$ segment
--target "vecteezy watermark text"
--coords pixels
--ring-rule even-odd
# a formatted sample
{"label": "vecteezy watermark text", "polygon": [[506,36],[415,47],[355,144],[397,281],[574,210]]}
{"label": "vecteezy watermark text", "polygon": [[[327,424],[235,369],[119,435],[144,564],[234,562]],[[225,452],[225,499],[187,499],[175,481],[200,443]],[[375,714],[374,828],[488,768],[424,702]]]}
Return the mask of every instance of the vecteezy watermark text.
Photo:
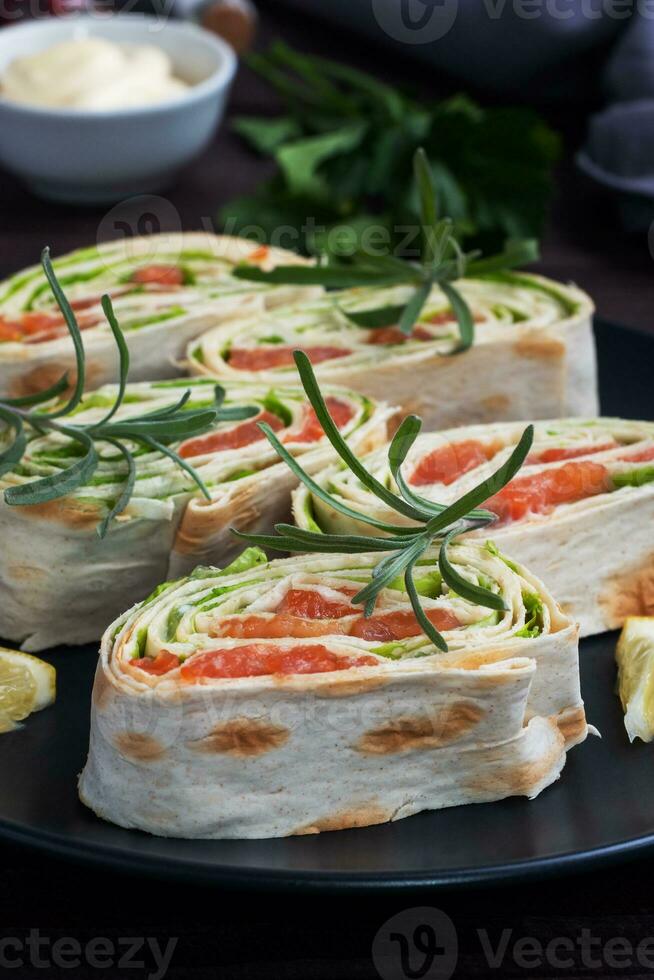
{"label": "vecteezy watermark text", "polygon": [[[478,29],[483,29],[483,20],[496,21],[504,18],[522,21],[528,21],[546,18],[555,21],[583,20],[594,21],[602,19],[620,21],[636,15],[649,20],[654,19],[654,0],[482,0],[475,9],[473,15],[477,20]],[[443,38],[452,30],[459,15],[459,0],[370,0],[376,21],[387,36],[398,42],[411,45],[431,44]],[[471,23],[471,5],[462,11],[468,28]]]}
{"label": "vecteezy watermark text", "polygon": [[[571,935],[556,935],[546,938],[521,934],[513,928],[498,929],[475,928],[472,943],[465,953],[476,953],[486,965],[491,974],[501,977],[508,968],[522,970],[529,976],[536,970],[548,969],[548,974],[579,969],[594,971],[588,975],[602,976],[604,971],[638,971],[639,976],[654,971],[654,936],[647,936],[634,940],[625,936],[603,937],[596,934],[588,926]],[[373,964],[381,980],[448,980],[455,975],[459,960],[459,938],[453,921],[444,911],[433,907],[415,907],[397,913],[381,925],[373,941],[371,952]]]}
{"label": "vecteezy watermark text", "polygon": [[146,980],[162,980],[167,974],[178,940],[175,936],[162,941],[154,937],[120,937],[116,939],[99,936],[84,942],[70,936],[64,936],[54,939],[42,934],[39,929],[31,929],[26,936],[0,936],[0,971],[25,970],[29,968],[37,970],[90,968],[100,970],[143,970]]}
{"label": "vecteezy watermark text", "polygon": [[[90,3],[85,0],[0,0],[0,21],[17,23],[52,14],[66,14],[69,19],[81,14],[88,20],[103,21],[115,15],[116,7],[114,0],[94,0]],[[157,4],[152,4],[151,15],[147,21],[148,30],[153,34],[161,29],[171,16],[174,0],[159,0]],[[120,6],[121,14],[131,13],[137,7],[139,0],[125,0]]]}
{"label": "vecteezy watermark text", "polygon": [[517,935],[514,929],[506,928],[494,937],[486,928],[476,930],[482,952],[489,967],[498,970],[507,963],[511,963],[522,969],[531,970],[547,966],[553,969],[570,970],[578,964],[587,969],[629,969],[636,966],[646,970],[654,971],[654,937],[646,937],[635,944],[625,937],[612,937],[605,940],[594,934],[590,928],[583,927],[576,936],[556,936],[544,942],[535,937]]}

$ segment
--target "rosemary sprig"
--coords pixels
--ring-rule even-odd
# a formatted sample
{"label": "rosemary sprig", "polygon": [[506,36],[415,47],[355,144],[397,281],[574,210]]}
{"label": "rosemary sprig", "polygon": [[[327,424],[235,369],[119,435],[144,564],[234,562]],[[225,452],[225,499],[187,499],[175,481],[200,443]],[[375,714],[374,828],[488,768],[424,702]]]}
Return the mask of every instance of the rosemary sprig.
{"label": "rosemary sprig", "polygon": [[111,522],[128,506],[135,484],[136,466],[132,449],[134,444],[154,450],[171,459],[192,478],[206,498],[210,499],[209,491],[197,472],[170,444],[204,433],[219,421],[246,419],[258,414],[259,408],[247,406],[221,407],[226,392],[218,385],[214,390],[214,404],[209,408],[185,409],[191,393],[188,389],[175,403],[152,412],[120,419],[115,417],[124,400],[130,362],[129,351],[108,295],[102,296],[102,306],[119,353],[119,382],[114,402],[99,421],[87,424],[77,424],[67,419],[82,401],[85,381],[85,354],[82,335],[74,314],[55,275],[48,248],[42,251],[41,260],[45,275],[72,339],[76,363],[76,379],[68,397],[69,381],[67,372],[55,384],[32,395],[13,399],[0,399],[0,419],[4,424],[4,431],[13,430],[13,439],[0,455],[0,477],[10,472],[23,459],[29,443],[28,429],[39,435],[56,433],[80,445],[83,452],[70,466],[42,478],[5,489],[4,500],[9,505],[36,505],[59,499],[71,493],[88,482],[99,465],[98,444],[107,443],[119,451],[125,463],[125,479],[121,493],[97,529],[100,537],[104,537]]}
{"label": "rosemary sprig", "polygon": [[467,350],[474,342],[474,320],[466,301],[455,283],[463,277],[495,274],[538,259],[537,241],[529,239],[508,242],[504,252],[482,259],[478,251],[464,252],[456,237],[452,220],[447,217],[439,218],[432,171],[424,149],[419,147],[413,158],[414,178],[418,193],[422,236],[421,260],[417,262],[387,254],[372,254],[359,247],[346,257],[333,253],[315,266],[279,266],[269,271],[247,264],[238,265],[233,273],[239,279],[274,284],[319,285],[330,288],[411,286],[413,290],[407,303],[401,306],[393,305],[357,312],[342,310],[351,322],[365,329],[374,329],[397,325],[405,336],[409,336],[418,320],[434,286],[438,285],[446,296],[459,327],[459,341],[455,353]]}
{"label": "rosemary sprig", "polygon": [[372,526],[387,535],[383,538],[356,534],[329,534],[302,529],[286,524],[276,524],[274,535],[247,534],[231,529],[236,536],[251,543],[278,551],[328,553],[385,553],[372,572],[372,580],[353,597],[352,604],[364,603],[364,616],[371,616],[380,592],[399,576],[403,576],[412,608],[423,631],[440,650],[448,650],[445,641],[426,616],[412,578],[414,566],[435,540],[440,540],[439,569],[444,582],[461,597],[477,605],[496,610],[507,609],[502,597],[490,590],[469,581],[458,572],[448,557],[448,548],[452,540],[464,531],[489,525],[496,520],[496,515],[481,508],[482,503],[503,488],[515,476],[528,454],[533,441],[533,426],[528,426],[508,459],[489,477],[447,506],[427,500],[409,488],[402,475],[401,468],[421,428],[421,420],[415,416],[405,418],[388,448],[389,464],[399,490],[398,497],[366,470],[348,446],[331,418],[308,357],[301,351],[295,351],[294,357],[304,389],[328,439],[343,462],[372,493],[395,511],[414,520],[414,526],[396,525],[381,521],[334,498],[310,476],[288,452],[270,427],[262,422],[259,426],[278,453],[298,478],[315,494],[336,510],[363,524]]}

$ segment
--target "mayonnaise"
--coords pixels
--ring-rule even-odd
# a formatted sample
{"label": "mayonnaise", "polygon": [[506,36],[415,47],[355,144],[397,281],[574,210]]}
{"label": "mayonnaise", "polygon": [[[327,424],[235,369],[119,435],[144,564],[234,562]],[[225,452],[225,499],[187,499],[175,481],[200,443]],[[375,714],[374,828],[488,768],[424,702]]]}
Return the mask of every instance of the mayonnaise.
{"label": "mayonnaise", "polygon": [[161,48],[149,45],[117,44],[98,37],[80,37],[13,60],[0,79],[0,95],[8,100],[46,107],[91,110],[111,110],[158,103],[181,95],[189,88],[186,83],[173,76],[170,58]]}

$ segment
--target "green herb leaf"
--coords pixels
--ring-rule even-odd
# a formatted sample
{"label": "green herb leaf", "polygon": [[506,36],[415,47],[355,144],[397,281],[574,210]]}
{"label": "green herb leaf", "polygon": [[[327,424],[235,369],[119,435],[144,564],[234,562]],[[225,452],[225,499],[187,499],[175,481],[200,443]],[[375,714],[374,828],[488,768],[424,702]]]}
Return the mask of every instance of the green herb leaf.
{"label": "green herb leaf", "polygon": [[413,162],[414,174],[420,201],[420,213],[423,232],[423,264],[428,266],[437,259],[431,234],[437,221],[436,195],[429,163],[424,148],[420,147],[415,153]]}
{"label": "green herb leaf", "polygon": [[246,420],[259,415],[261,410],[256,406],[231,406],[219,408],[217,412],[217,421],[237,421]]}
{"label": "green herb leaf", "polygon": [[405,306],[387,306],[374,309],[358,311],[348,311],[339,306],[340,311],[351,321],[362,328],[371,329],[381,328],[397,324],[400,318],[403,314],[406,308]]}
{"label": "green herb leaf", "polygon": [[263,154],[272,154],[282,144],[301,137],[302,133],[301,127],[297,121],[289,117],[273,118],[239,117],[232,122],[232,129],[246,140],[254,149]]}
{"label": "green herb leaf", "polygon": [[[368,267],[362,269],[346,265],[340,266],[333,265],[325,266],[278,266],[269,271],[243,262],[233,270],[233,275],[238,279],[275,285],[281,284],[300,285],[321,285],[327,288],[348,288],[362,286],[386,286],[406,284],[408,272],[379,271]],[[412,270],[412,279],[415,274]]]}
{"label": "green herb leaf", "polygon": [[[424,530],[431,534],[435,534],[467,517],[471,511],[502,489],[518,472],[528,454],[533,442],[534,426],[530,424],[524,431],[519,442],[508,459],[496,472],[469,491],[460,499],[444,509],[440,515],[431,519]],[[475,520],[485,523],[490,523],[496,520],[496,516],[489,511],[481,513]]]}
{"label": "green herb leaf", "polygon": [[418,288],[409,301],[403,312],[398,325],[400,330],[406,336],[410,336],[414,326],[422,311],[429,297],[433,283],[429,280]]}
{"label": "green herb leaf", "polygon": [[185,412],[181,417],[168,416],[164,417],[127,419],[102,425],[102,433],[114,437],[133,438],[137,439],[142,435],[168,442],[186,438],[203,433],[217,421],[217,412],[212,409]]}
{"label": "green herb leaf", "polygon": [[335,154],[354,149],[359,146],[366,133],[367,125],[358,123],[334,131],[285,144],[279,147],[275,154],[291,193],[296,195],[313,194],[320,197],[329,195],[329,187],[326,181],[318,172],[319,165],[326,159]]}
{"label": "green herb leaf", "polygon": [[192,478],[207,500],[211,501],[211,495],[204,482],[195,469],[187,460],[180,456],[168,446],[149,435],[142,435],[137,437],[139,441],[169,458],[174,462]]}
{"label": "green herb leaf", "polygon": [[187,389],[177,402],[151,412],[143,413],[140,417],[141,420],[149,420],[166,418],[172,415],[176,415],[180,411],[181,411],[188,402],[191,396],[191,390]]}
{"label": "green herb leaf", "polygon": [[0,417],[8,426],[14,430],[15,436],[10,445],[0,453],[0,476],[12,470],[15,465],[20,461],[25,451],[27,445],[27,441],[21,417],[8,409],[0,408]]}
{"label": "green herb leaf", "polygon": [[371,581],[352,598],[352,604],[364,603],[364,614],[366,618],[371,616],[376,604],[379,593],[399,576],[403,575],[408,566],[417,561],[428,547],[430,539],[423,535],[418,536],[398,554],[392,554],[383,559],[373,570]]}
{"label": "green herb leaf", "polygon": [[136,467],[134,459],[132,455],[126,447],[116,440],[110,439],[106,440],[112,444],[120,451],[124,458],[127,465],[127,475],[124,486],[118,499],[107,515],[98,527],[97,532],[100,538],[104,538],[108,530],[110,524],[117,516],[123,512],[129,503],[133,492],[136,476]]}
{"label": "green herb leaf", "polygon": [[102,308],[111,330],[119,352],[119,389],[113,405],[104,417],[94,428],[98,428],[106,424],[116,413],[120,407],[124,398],[130,362],[129,351],[122,332],[116,319],[109,295],[103,295],[101,299]]}
{"label": "green herb leaf", "polygon": [[411,503],[427,517],[439,515],[445,510],[445,506],[428,500],[413,492],[404,479],[401,468],[422,427],[422,420],[413,414],[404,418],[397,430],[389,446],[388,457],[390,470],[403,498]]}
{"label": "green herb leaf", "polygon": [[456,317],[459,326],[460,336],[460,344],[457,349],[457,352],[462,352],[470,348],[474,341],[475,326],[473,317],[469,308],[463,297],[455,287],[448,283],[442,282],[439,286],[445,294]]}
{"label": "green herb leaf", "polygon": [[439,568],[445,582],[460,596],[468,601],[486,608],[502,611],[507,611],[508,607],[501,596],[485,588],[475,585],[458,573],[449,560],[447,551],[453,537],[461,531],[455,528],[445,536],[441,545],[439,556]]}
{"label": "green herb leaf", "polygon": [[61,407],[49,413],[48,418],[58,418],[69,414],[81,401],[84,389],[85,373],[85,360],[83,343],[81,335],[74,313],[63,292],[54,272],[51,261],[49,248],[45,247],[42,252],[41,261],[47,281],[68,328],[74,347],[76,362],[76,376],[74,388],[67,402]]}
{"label": "green herb leaf", "polygon": [[252,534],[233,528],[229,529],[235,536],[241,539],[268,549],[293,553],[306,552],[321,552],[333,554],[337,548],[342,553],[354,553],[359,554],[365,551],[385,552],[404,549],[406,545],[406,540],[400,541],[394,538],[383,538],[358,535],[328,535],[328,541],[322,533],[303,530],[290,525],[279,524],[274,527],[275,535]]}
{"label": "green herb leaf", "polygon": [[448,648],[444,638],[427,617],[420,601],[420,597],[416,589],[413,579],[413,575],[415,562],[412,562],[406,569],[404,579],[407,593],[410,599],[411,605],[417,620],[423,631],[436,647],[446,652]]}
{"label": "green herb leaf", "polygon": [[20,397],[14,398],[3,398],[3,404],[17,408],[26,408],[35,406],[43,403],[55,398],[59,395],[66,391],[69,385],[69,379],[68,372],[65,372],[59,380],[52,385],[38,392]]}
{"label": "green herb leaf", "polygon": [[56,473],[28,483],[7,488],[4,493],[5,502],[12,505],[29,505],[40,504],[62,498],[89,481],[98,465],[98,456],[91,437],[82,431],[71,427],[60,425],[58,430],[83,446],[86,453],[69,467]]}
{"label": "green herb leaf", "polygon": [[302,350],[295,350],[294,357],[303,387],[327,438],[340,457],[357,477],[380,499],[402,514],[413,519],[420,520],[422,515],[414,506],[399,498],[385,486],[368,473],[350,447],[343,438],[338,428],[333,421],[325,403],[308,356]]}
{"label": "green herb leaf", "polygon": [[344,515],[388,533],[410,535],[416,533],[415,529],[399,525],[395,525],[380,521],[367,514],[361,513],[335,499],[312,478],[279,440],[273,430],[265,423],[258,423],[259,427],[280,457],[305,486],[314,494]]}
{"label": "green herb leaf", "polygon": [[469,277],[477,277],[495,273],[518,267],[537,261],[541,255],[537,239],[527,239],[518,241],[510,241],[501,253],[486,258],[476,259],[468,262],[465,274]]}

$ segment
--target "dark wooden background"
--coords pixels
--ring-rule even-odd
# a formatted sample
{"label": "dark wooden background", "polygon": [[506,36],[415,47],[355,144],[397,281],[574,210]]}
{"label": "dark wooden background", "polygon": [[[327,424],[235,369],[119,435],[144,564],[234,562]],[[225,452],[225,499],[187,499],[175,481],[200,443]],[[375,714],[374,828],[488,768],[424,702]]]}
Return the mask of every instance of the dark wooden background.
{"label": "dark wooden background", "polygon": [[[167,977],[227,980],[351,980],[378,976],[371,958],[372,939],[385,920],[397,910],[424,905],[440,907],[452,917],[459,936],[460,954],[456,976],[547,977],[641,977],[653,973],[620,960],[621,938],[635,945],[654,933],[654,861],[642,860],[596,873],[499,889],[378,897],[317,897],[235,894],[85,869],[13,847],[0,847],[0,936],[25,938],[33,928],[50,940],[71,936],[83,943],[94,937],[153,936],[164,942],[170,935],[179,939]],[[542,271],[557,278],[574,280],[594,296],[601,315],[646,329],[654,327],[654,266],[646,236],[628,237],[620,230],[613,204],[574,172],[573,153],[583,138],[586,115],[600,100],[588,84],[580,95],[573,93],[561,103],[540,104],[547,117],[565,134],[566,147],[543,251]],[[55,254],[95,240],[107,209],[77,209],[37,202],[9,176],[0,173],[0,276],[36,261],[43,244],[50,244]],[[232,195],[249,190],[268,166],[249,155],[225,125],[209,148],[165,195],[184,228],[202,228]],[[263,8],[262,40],[277,33],[307,49],[337,57],[398,81],[411,81],[430,97],[456,90],[455,85],[386,51],[372,50],[341,32],[269,3]],[[506,965],[491,972],[482,955],[476,929],[487,929],[495,943],[504,929],[513,929],[511,942],[532,936],[543,943],[564,936],[577,943],[586,928],[603,943],[613,939],[617,952],[612,965],[583,957],[577,944],[573,967]],[[27,978],[146,977],[152,966],[123,969],[27,967],[4,971],[0,964],[0,975]],[[242,69],[234,90],[231,112],[266,111],[274,107],[263,84]],[[589,78],[598,66],[592,60],[578,68]],[[620,806],[620,786],[615,786],[615,805]]]}
{"label": "dark wooden background", "polygon": [[[574,281],[594,296],[600,314],[620,322],[648,328],[654,325],[654,266],[646,235],[628,236],[620,230],[613,202],[574,171],[573,154],[583,139],[587,114],[600,104],[598,57],[590,56],[576,65],[564,98],[548,103],[542,92],[549,87],[541,83],[536,105],[564,135],[567,151],[559,169],[557,186],[544,245],[541,271],[556,278]],[[0,277],[37,261],[44,243],[50,245],[54,254],[95,241],[108,208],[74,208],[37,201],[10,176],[0,172]],[[302,15],[272,0],[261,0],[261,45],[277,34],[307,51],[340,58],[394,82],[411,85],[430,99],[459,90],[459,85],[386,49],[374,48],[340,30]],[[240,141],[224,124],[209,149],[180,174],[176,184],[164,193],[173,210],[162,212],[163,227],[170,226],[171,215],[185,228],[196,229],[213,222],[221,205],[234,196],[251,190],[257,180],[269,172],[269,164],[246,151]],[[246,69],[240,70],[232,95],[231,114],[273,112],[276,104],[266,85]],[[520,97],[531,103],[529,91],[521,91]],[[471,93],[484,102],[484,91]]]}

